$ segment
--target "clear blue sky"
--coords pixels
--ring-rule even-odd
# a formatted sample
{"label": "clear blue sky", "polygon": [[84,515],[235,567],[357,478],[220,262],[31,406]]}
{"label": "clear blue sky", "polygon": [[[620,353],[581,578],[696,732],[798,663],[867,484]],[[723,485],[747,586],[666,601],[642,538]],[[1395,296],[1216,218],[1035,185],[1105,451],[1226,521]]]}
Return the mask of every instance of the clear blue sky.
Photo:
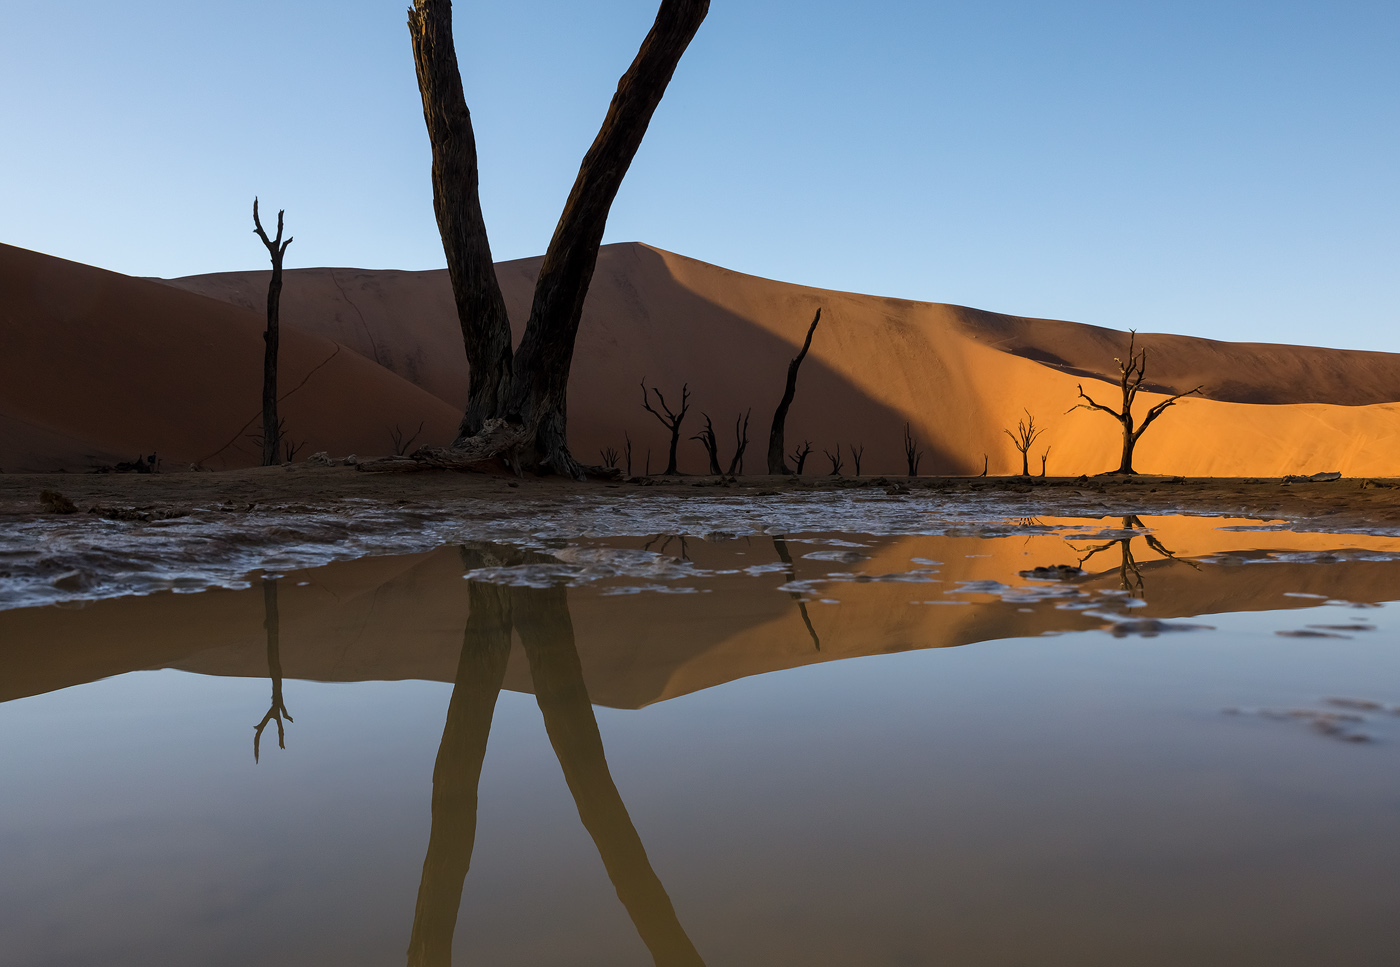
{"label": "clear blue sky", "polygon": [[[1400,351],[1400,3],[1338,0],[1110,0],[939,2],[825,0],[713,0],[710,16],[681,66],[612,213],[608,241],[638,240],[741,271],[800,283],[1153,331]],[[266,254],[250,231],[250,199],[288,209],[291,266],[439,267],[443,262],[431,208],[427,148],[401,0],[246,0],[196,3],[72,0],[59,4],[2,0],[0,25],[0,240],[136,275],[168,276],[264,266]],[[497,259],[541,254],[614,87],[655,15],[657,0],[458,0],[456,38],[481,150],[483,202]]]}

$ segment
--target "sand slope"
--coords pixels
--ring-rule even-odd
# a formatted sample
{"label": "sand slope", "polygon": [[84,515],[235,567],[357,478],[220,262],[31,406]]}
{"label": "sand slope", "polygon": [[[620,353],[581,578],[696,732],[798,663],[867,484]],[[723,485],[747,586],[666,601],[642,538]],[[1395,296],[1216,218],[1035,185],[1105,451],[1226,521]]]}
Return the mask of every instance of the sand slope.
{"label": "sand slope", "polygon": [[[907,421],[920,443],[924,473],[972,473],[1019,472],[1020,460],[1006,435],[1028,408],[1047,431],[1034,448],[1032,470],[1047,447],[1050,474],[1100,473],[1117,465],[1119,427],[1104,414],[1070,410],[1080,381],[1102,402],[1112,403],[1116,387],[1101,380],[1126,345],[1126,334],[1084,325],[815,289],[754,278],[639,244],[603,248],[578,339],[569,401],[571,444],[585,463],[632,443],[631,472],[662,469],[669,435],[640,405],[643,376],[675,405],[685,383],[693,395],[680,450],[682,471],[703,472],[705,452],[690,438],[711,416],[728,466],[738,415],[751,412],[746,471],[762,471],[768,429],[786,367],[818,305],[825,311],[787,424],[790,444],[813,443],[807,472],[828,472],[826,452],[841,453],[847,474],[854,470],[850,447],[863,448],[863,473],[904,473],[902,434]],[[7,344],[0,398],[0,469],[76,469],[158,450],[171,465],[239,466],[251,462],[260,368],[265,272],[230,273],[162,282],[134,279],[0,245],[0,322]],[[1257,476],[1336,470],[1348,475],[1400,475],[1400,355],[1146,335],[1152,385],[1171,392],[1204,383],[1208,399],[1192,399],[1171,410],[1143,439],[1136,464],[1141,472]],[[285,386],[309,378],[284,404],[292,438],[339,456],[388,452],[391,429],[425,427],[420,443],[448,440],[465,396],[466,366],[446,273],[304,268],[288,272],[283,304]],[[517,334],[525,320],[539,258],[497,267]]]}
{"label": "sand slope", "polygon": [[[256,445],[249,435],[259,432],[264,322],[255,312],[169,287],[0,244],[0,403],[0,468],[9,471],[80,470],[156,452],[171,470],[199,462],[211,470],[256,463]],[[290,439],[302,445],[301,458],[315,451],[376,453],[391,447],[386,427],[425,424],[425,435],[450,440],[458,417],[456,410],[410,382],[324,337],[301,331],[287,331],[281,340],[281,409]]]}
{"label": "sand slope", "polygon": [[[853,469],[849,446],[864,446],[863,472],[892,473],[905,470],[901,438],[906,419],[922,441],[922,472],[980,473],[985,453],[991,473],[1020,471],[1019,459],[1004,433],[1029,408],[1048,431],[1036,447],[1036,459],[1048,444],[1050,473],[1099,473],[1117,465],[1118,425],[1100,413],[1064,412],[1076,402],[1076,385],[1086,379],[1099,402],[1111,403],[1115,388],[1096,380],[1114,373],[1113,357],[1127,346],[1127,334],[1069,322],[1014,317],[965,308],[827,291],[755,278],[635,243],[604,247],[581,328],[570,395],[571,440],[583,460],[633,439],[633,472],[663,466],[668,435],[640,406],[640,380],[645,375],[674,405],[682,384],[689,382],[693,407],[681,449],[683,471],[704,471],[703,450],[689,439],[706,411],[716,423],[727,465],[737,414],[752,409],[747,469],[761,469],[767,431],[786,367],[818,305],[825,310],[787,427],[793,444],[809,438],[816,448],[807,470],[830,470],[822,451],[842,449],[848,474]],[[1325,470],[1371,475],[1399,473],[1400,410],[1400,355],[1278,345],[1226,343],[1190,337],[1144,334],[1152,386],[1170,392],[1204,384],[1208,401],[1193,400],[1171,411],[1143,438],[1138,463],[1142,471],[1224,475],[1268,475]],[[348,269],[306,269],[288,273],[287,322],[350,346],[457,406],[464,400],[465,370],[446,272],[376,272]],[[171,284],[251,307],[262,298],[267,273],[233,273],[174,280]],[[499,264],[498,271],[518,335],[526,317],[539,258]],[[1142,398],[1141,410],[1161,398]]]}

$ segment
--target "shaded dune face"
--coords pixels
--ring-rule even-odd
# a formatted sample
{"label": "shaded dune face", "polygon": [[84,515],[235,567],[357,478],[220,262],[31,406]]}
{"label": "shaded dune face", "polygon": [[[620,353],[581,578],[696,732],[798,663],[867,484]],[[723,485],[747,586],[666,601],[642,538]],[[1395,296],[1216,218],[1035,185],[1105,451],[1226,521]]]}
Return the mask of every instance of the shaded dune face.
{"label": "shaded dune face", "polygon": [[[1029,408],[1046,432],[1029,456],[1034,473],[1047,446],[1050,476],[1103,472],[1117,465],[1120,428],[1103,414],[1071,410],[1079,382],[1101,402],[1116,406],[1115,358],[1127,345],[1127,333],[1083,325],[816,289],[754,278],[633,242],[602,248],[575,350],[568,405],[571,447],[585,464],[632,441],[632,473],[664,468],[669,433],[640,406],[643,377],[675,406],[686,383],[692,395],[679,453],[682,472],[705,472],[707,455],[691,437],[712,417],[724,467],[735,448],[735,418],[750,412],[745,472],[764,471],[767,435],[786,369],[818,307],[824,310],[787,424],[789,449],[811,440],[808,474],[831,471],[823,451],[842,451],[845,474],[854,471],[850,447],[863,448],[863,474],[904,474],[903,429],[907,422],[923,453],[921,473],[1019,473],[1020,457],[1005,434]],[[254,462],[257,407],[267,272],[227,273],[168,281],[134,279],[0,245],[0,325],[9,346],[0,391],[0,469],[79,469],[158,449],[171,465],[246,466]],[[1327,471],[1376,476],[1400,473],[1400,355],[1219,341],[1145,333],[1149,377],[1140,412],[1169,394],[1204,385],[1206,398],[1186,400],[1165,415],[1139,443],[1135,466],[1146,473],[1245,476]],[[467,367],[447,273],[319,268],[288,270],[283,295],[283,392],[307,379],[283,404],[291,437],[310,453],[379,455],[423,424],[417,443],[448,443],[466,397]],[[517,337],[525,325],[540,258],[498,264],[498,273]]]}

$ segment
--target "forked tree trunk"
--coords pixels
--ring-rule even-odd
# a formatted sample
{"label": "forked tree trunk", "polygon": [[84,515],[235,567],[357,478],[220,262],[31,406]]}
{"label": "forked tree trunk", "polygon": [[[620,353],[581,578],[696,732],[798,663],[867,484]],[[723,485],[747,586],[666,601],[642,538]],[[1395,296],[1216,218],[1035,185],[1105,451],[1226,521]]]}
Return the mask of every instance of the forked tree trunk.
{"label": "forked tree trunk", "polygon": [[254,199],[253,212],[256,233],[269,251],[272,265],[272,274],[267,295],[267,325],[263,336],[265,344],[262,408],[263,436],[261,466],[272,466],[280,463],[281,425],[277,410],[277,377],[280,336],[280,296],[283,285],[283,263],[286,249],[294,239],[289,237],[283,242],[284,211],[278,211],[277,233],[275,239],[269,238],[260,221],[257,198]]}
{"label": "forked tree trunk", "polygon": [[[518,351],[511,358],[509,325],[495,275],[479,204],[475,144],[452,42],[450,0],[415,0],[409,19],[425,116],[433,147],[435,205],[472,371],[468,406],[455,447],[477,454],[482,448],[465,446],[494,417],[519,427],[518,441],[505,456],[517,465],[578,477],[582,470],[569,451],[566,436],[566,392],[576,333],[611,205],[679,61],[708,12],[709,0],[662,0],[655,22],[630,68],[621,79],[597,138],[586,154],[545,257],[537,283],[531,313]],[[439,463],[452,463],[452,456],[437,455]]]}

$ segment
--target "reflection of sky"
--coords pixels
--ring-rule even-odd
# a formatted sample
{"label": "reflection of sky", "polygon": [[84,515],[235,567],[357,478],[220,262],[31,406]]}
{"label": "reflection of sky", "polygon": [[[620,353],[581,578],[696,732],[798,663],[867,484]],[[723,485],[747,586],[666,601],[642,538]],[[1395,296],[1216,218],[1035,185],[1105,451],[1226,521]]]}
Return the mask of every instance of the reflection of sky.
{"label": "reflection of sky", "polygon": [[[1221,715],[1222,708],[1313,708],[1330,695],[1400,703],[1400,611],[1327,607],[1206,616],[1216,630],[1141,639],[1086,632],[842,661],[756,676],[634,711],[596,709],[613,777],[682,921],[709,963],[896,963],[910,951],[975,952],[991,964],[1037,951],[1036,963],[1079,963],[1091,951],[1172,950],[1171,943],[1239,937],[1291,964],[1321,939],[1337,945],[1338,962],[1367,962],[1365,941],[1395,898],[1395,761],[1400,719],[1376,720],[1377,745],[1348,747],[1290,723]],[[287,680],[288,749],[264,742],[262,765],[252,765],[251,729],[268,703],[266,680],[209,678],[165,671],[134,674],[0,705],[0,846],[8,860],[0,870],[0,939],[19,963],[401,963],[427,836],[428,796],[450,686],[416,682],[333,685]],[[459,958],[484,963],[647,963],[576,813],[530,695],[502,692],[482,778],[478,838],[457,932]],[[1362,619],[1379,627],[1346,639],[1291,639],[1274,633]]]}

